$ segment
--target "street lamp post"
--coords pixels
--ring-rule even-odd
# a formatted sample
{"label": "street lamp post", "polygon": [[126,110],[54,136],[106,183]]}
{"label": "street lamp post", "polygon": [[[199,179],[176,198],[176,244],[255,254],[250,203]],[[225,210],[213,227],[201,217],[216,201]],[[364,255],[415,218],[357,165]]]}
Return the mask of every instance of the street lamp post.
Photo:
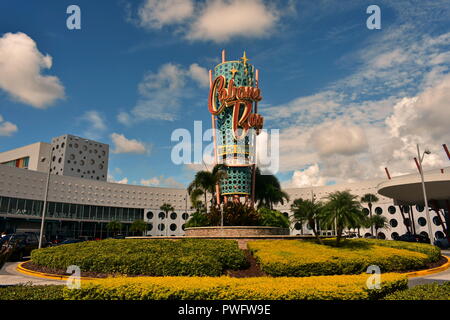
{"label": "street lamp post", "polygon": [[429,154],[432,153],[428,150],[425,150],[423,154],[421,155],[420,153],[419,144],[417,144],[417,149],[419,166],[419,170],[421,177],[421,181],[424,200],[424,205],[427,218],[428,222],[428,226],[430,243],[433,244],[433,240],[432,242],[433,237],[431,225],[431,221],[430,216],[428,204],[426,191],[424,179],[423,169],[422,164],[425,154]]}
{"label": "street lamp post", "polygon": [[[41,222],[39,240],[38,249],[42,248],[43,235],[44,233],[45,219],[47,208],[47,203],[49,184],[51,167],[53,151],[51,146],[50,151],[50,158],[48,159],[49,163],[47,173],[46,187],[45,188],[44,199],[42,213],[41,218]],[[44,158],[40,160],[43,162],[46,159]]]}

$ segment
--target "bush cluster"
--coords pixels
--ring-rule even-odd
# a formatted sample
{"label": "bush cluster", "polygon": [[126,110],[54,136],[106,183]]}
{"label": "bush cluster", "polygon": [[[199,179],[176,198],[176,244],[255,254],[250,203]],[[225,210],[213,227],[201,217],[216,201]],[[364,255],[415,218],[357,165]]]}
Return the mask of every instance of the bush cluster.
{"label": "bush cluster", "polygon": [[19,285],[0,287],[0,300],[63,300],[63,290],[64,286],[56,285],[49,285],[33,286],[30,284],[26,284],[22,285]]}
{"label": "bush cluster", "polygon": [[381,280],[381,289],[367,289],[366,282],[368,278],[367,274],[347,276],[325,276],[302,278],[282,278],[260,277],[251,278],[207,277],[162,277],[150,278],[146,277],[122,278],[113,278],[83,282],[81,288],[76,290],[64,289],[64,298],[74,300],[164,300],[168,299],[183,300],[327,300],[366,300],[379,299],[397,290],[403,290],[407,288],[407,278],[398,274],[383,274]]}
{"label": "bush cluster", "polygon": [[170,240],[153,239],[149,240],[137,239],[127,239],[123,240],[109,239],[108,240],[84,242],[34,250],[30,258],[34,264],[56,270],[66,270],[69,265],[78,265],[82,272],[94,272],[106,274],[140,275],[155,276],[220,276],[224,270],[246,268],[248,263],[243,252],[239,248],[237,242],[233,240],[210,240],[192,239]]}
{"label": "bush cluster", "polygon": [[414,287],[406,290],[400,290],[390,294],[385,297],[385,300],[450,300],[450,282],[446,282],[441,284],[435,283],[420,285]]}
{"label": "bush cluster", "polygon": [[311,241],[299,240],[264,240],[248,242],[248,247],[254,255],[264,272],[273,276],[285,276],[304,277],[322,275],[357,274],[365,272],[370,265],[378,265],[383,272],[415,270],[426,266],[431,260],[430,256],[435,256],[430,251],[429,256],[421,252],[379,245],[377,242],[346,240],[339,247],[335,247],[335,242],[331,240],[326,240],[324,246]]}

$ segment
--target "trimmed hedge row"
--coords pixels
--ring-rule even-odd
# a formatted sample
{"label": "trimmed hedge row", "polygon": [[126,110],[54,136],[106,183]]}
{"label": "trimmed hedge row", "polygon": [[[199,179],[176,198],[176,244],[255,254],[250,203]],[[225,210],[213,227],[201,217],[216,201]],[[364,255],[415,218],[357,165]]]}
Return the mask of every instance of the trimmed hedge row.
{"label": "trimmed hedge row", "polygon": [[284,277],[280,278],[262,277],[253,278],[205,277],[158,277],[154,278],[144,277],[122,278],[112,278],[83,282],[80,289],[64,289],[64,298],[71,300],[199,300],[331,300],[369,300],[380,299],[390,293],[407,288],[407,277],[397,274],[383,274],[381,280],[381,289],[367,289],[366,282],[369,275],[361,274],[362,275],[324,276],[301,278],[292,278]]}
{"label": "trimmed hedge row", "polygon": [[192,239],[170,240],[153,239],[149,240],[137,239],[127,239],[123,240],[109,239],[108,240],[84,242],[34,250],[31,256],[32,262],[37,265],[46,267],[55,270],[66,270],[69,265],[78,265],[82,272],[95,272],[107,274],[160,276],[218,276],[228,269],[239,269],[247,267],[248,263],[243,252],[239,248],[237,242],[232,240],[212,240]]}
{"label": "trimmed hedge row", "polygon": [[383,272],[416,270],[426,266],[432,258],[424,253],[403,249],[382,246],[375,242],[347,240],[342,242],[341,246],[335,248],[333,240],[326,241],[324,246],[311,241],[301,240],[297,241],[289,240],[265,240],[248,242],[248,247],[252,252],[264,272],[273,276],[285,276],[304,277],[322,275],[357,274],[365,272],[370,265],[378,265]]}
{"label": "trimmed hedge row", "polygon": [[0,287],[0,300],[63,300],[63,290],[64,286],[56,285],[43,285],[33,286],[30,284],[23,285],[19,285]]}
{"label": "trimmed hedge row", "polygon": [[388,295],[383,299],[388,300],[450,300],[450,282],[446,282],[441,284],[435,283],[420,285],[414,287],[410,289],[397,291]]}

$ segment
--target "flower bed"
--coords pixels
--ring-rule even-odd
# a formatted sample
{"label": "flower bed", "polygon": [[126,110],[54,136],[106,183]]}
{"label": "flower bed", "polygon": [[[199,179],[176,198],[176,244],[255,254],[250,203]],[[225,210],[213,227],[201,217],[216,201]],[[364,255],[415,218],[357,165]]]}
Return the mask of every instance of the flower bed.
{"label": "flower bed", "polygon": [[335,247],[333,240],[326,240],[324,246],[311,241],[274,240],[254,241],[248,243],[248,248],[252,251],[262,270],[271,276],[290,276],[303,277],[321,275],[346,274],[358,274],[366,271],[369,265],[378,265],[383,272],[416,270],[425,267],[430,263],[439,259],[440,253],[436,254],[436,250],[431,246],[403,243],[393,243],[389,241],[371,241],[358,239],[344,241],[340,247]]}
{"label": "flower bed", "polygon": [[260,277],[240,279],[225,277],[153,277],[113,278],[88,281],[83,281],[80,289],[73,290],[64,289],[64,298],[74,300],[164,300],[168,299],[183,300],[229,300],[234,299],[241,300],[364,300],[379,299],[397,290],[403,290],[407,288],[407,280],[405,276],[398,274],[383,274],[381,278],[381,289],[367,289],[366,282],[370,275],[363,274],[359,275],[325,276],[302,278],[284,278]]}
{"label": "flower bed", "polygon": [[198,239],[164,240],[159,239],[147,240],[127,239],[123,240],[108,240],[84,242],[34,250],[30,256],[34,265],[56,270],[66,270],[69,265],[78,265],[82,272],[95,272],[107,274],[162,276],[218,276],[228,269],[238,269],[247,267],[247,261],[243,252],[239,250],[237,242],[232,240],[204,240]]}

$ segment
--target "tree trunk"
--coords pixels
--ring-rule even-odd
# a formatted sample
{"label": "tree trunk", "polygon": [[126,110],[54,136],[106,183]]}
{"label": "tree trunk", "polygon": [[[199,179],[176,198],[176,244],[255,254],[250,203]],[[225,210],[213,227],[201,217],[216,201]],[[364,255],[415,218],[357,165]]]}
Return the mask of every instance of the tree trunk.
{"label": "tree trunk", "polygon": [[[370,219],[372,219],[372,205],[369,201],[368,207],[369,205],[369,209]],[[373,237],[373,225],[371,225],[371,234]]]}
{"label": "tree trunk", "polygon": [[323,242],[319,235],[318,234],[318,233],[316,229],[315,223],[312,219],[311,221],[308,221],[309,226],[310,225],[314,235],[317,240],[320,244],[323,244]]}

